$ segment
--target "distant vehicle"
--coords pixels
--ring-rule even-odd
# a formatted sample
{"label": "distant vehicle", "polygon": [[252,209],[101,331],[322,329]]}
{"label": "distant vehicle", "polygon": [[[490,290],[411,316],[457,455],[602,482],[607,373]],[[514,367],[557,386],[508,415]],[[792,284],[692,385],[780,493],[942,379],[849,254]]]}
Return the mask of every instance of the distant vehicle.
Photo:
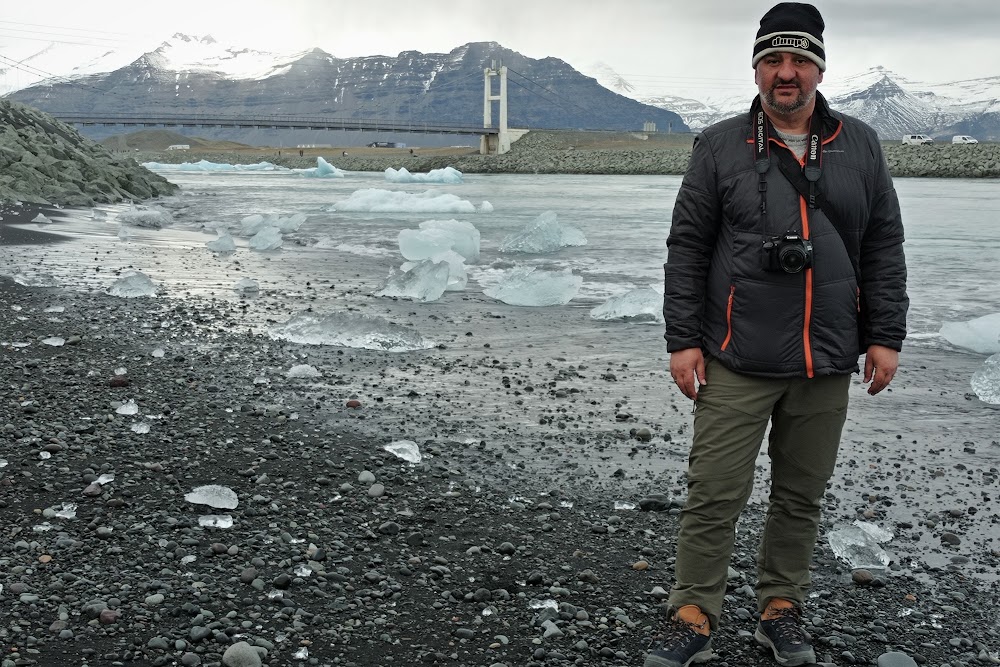
{"label": "distant vehicle", "polygon": [[368,147],[375,148],[406,148],[406,144],[398,142],[372,142],[367,145]]}
{"label": "distant vehicle", "polygon": [[911,134],[902,136],[902,144],[907,145],[920,145],[933,143],[933,139],[927,135],[917,134]]}
{"label": "distant vehicle", "polygon": [[180,150],[190,150],[190,144],[174,144],[176,145],[171,145],[167,147],[167,151]]}
{"label": "distant vehicle", "polygon": [[979,143],[978,140],[971,136],[967,135],[956,135],[952,137],[952,144],[975,144]]}

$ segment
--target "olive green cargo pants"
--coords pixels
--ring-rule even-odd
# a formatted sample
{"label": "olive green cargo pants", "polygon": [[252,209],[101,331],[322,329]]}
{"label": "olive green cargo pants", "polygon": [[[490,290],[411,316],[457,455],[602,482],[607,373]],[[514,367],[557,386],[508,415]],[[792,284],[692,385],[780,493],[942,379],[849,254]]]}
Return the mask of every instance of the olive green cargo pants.
{"label": "olive green cargo pants", "polygon": [[710,357],[706,365],[706,384],[699,389],[688,472],[688,497],[680,518],[674,585],[668,600],[672,610],[691,603],[702,608],[714,629],[718,626],[735,537],[735,526],[753,488],[755,462],[769,421],[771,425],[767,449],[772,463],[769,504],[757,557],[757,593],[759,610],[763,610],[770,598],[779,597],[801,604],[810,585],[809,569],[820,520],[821,501],[834,468],[847,409],[850,375],[786,379],[761,378],[734,373]]}

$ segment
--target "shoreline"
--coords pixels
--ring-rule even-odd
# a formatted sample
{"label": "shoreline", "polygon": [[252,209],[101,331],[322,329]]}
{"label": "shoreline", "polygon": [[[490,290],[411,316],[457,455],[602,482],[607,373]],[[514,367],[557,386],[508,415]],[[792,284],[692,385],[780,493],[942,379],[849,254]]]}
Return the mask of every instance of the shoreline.
{"label": "shoreline", "polygon": [[[383,171],[387,168],[405,168],[415,174],[449,166],[466,173],[637,175],[684,175],[694,135],[662,135],[631,133],[534,131],[514,142],[508,154],[483,156],[467,148],[445,149],[415,149],[413,155],[406,149],[377,149],[332,147],[327,149],[304,149],[302,158],[294,148],[259,148],[224,151],[189,150],[185,151],[139,151],[130,155],[139,162],[179,163],[206,160],[210,162],[251,164],[264,161],[289,168],[315,167],[318,155],[337,167],[349,171]],[[890,171],[894,177],[966,178],[1000,178],[1000,144],[906,146],[890,142],[882,142]]]}
{"label": "shoreline", "polygon": [[[460,665],[544,666],[582,660],[615,667],[636,666],[665,616],[657,586],[669,587],[684,478],[643,475],[642,468],[680,455],[662,430],[649,444],[627,436],[579,451],[551,440],[533,444],[507,436],[505,414],[519,420],[511,391],[495,393],[511,410],[460,417],[481,423],[486,438],[468,444],[444,416],[463,412],[458,398],[385,380],[392,368],[413,367],[421,386],[435,382],[426,369],[479,377],[482,339],[448,356],[435,350],[399,357],[355,349],[303,346],[243,332],[240,300],[125,299],[58,288],[26,288],[0,277],[0,311],[19,315],[0,319],[0,342],[30,344],[26,347],[1,346],[3,384],[19,388],[6,401],[0,428],[7,442],[0,471],[1,531],[11,537],[0,549],[0,602],[10,620],[0,635],[5,667],[32,660],[50,667],[111,663],[217,665],[230,645],[244,641],[263,650],[268,665],[299,665],[303,647],[318,665],[432,662]],[[898,564],[869,583],[858,583],[820,537],[806,616],[820,659],[838,664],[872,664],[884,651],[901,650],[931,665],[999,661],[993,617],[1000,601],[995,587],[968,577],[961,565],[915,568],[911,559],[933,529],[919,525],[894,541]],[[751,639],[756,602],[748,595],[763,505],[750,505],[740,524],[724,624],[713,640],[721,664],[762,667],[774,663]],[[833,485],[822,533],[834,517],[880,507],[866,500],[871,488],[848,489]],[[240,503],[232,510],[193,505],[184,496],[201,484],[222,484],[236,491]],[[901,401],[921,393],[910,376],[953,364],[925,353],[909,361],[897,381]],[[437,421],[434,438],[415,438],[425,460],[410,464],[381,448]],[[284,369],[306,359],[332,380],[324,386],[287,377]],[[501,344],[485,354],[502,362],[495,371],[519,381],[523,375]],[[200,526],[199,515],[232,515],[233,528]],[[862,406],[851,412],[851,429],[864,433],[870,418]],[[539,391],[530,402],[573,405]],[[118,414],[130,398],[139,406],[137,415]],[[66,340],[60,347],[40,343],[52,335]],[[73,519],[56,516],[70,504],[76,505]],[[941,507],[962,506],[957,496]],[[638,506],[618,510],[615,500]]]}

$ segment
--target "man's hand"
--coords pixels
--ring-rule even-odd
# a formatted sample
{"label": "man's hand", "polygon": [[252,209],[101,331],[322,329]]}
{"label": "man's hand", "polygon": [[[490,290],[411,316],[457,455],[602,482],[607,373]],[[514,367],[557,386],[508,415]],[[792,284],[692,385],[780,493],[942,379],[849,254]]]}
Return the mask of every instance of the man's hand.
{"label": "man's hand", "polygon": [[863,383],[871,383],[868,389],[869,395],[874,395],[882,391],[892,380],[898,368],[898,352],[894,349],[878,345],[871,345],[867,348]]}
{"label": "man's hand", "polygon": [[[670,372],[673,379],[684,395],[693,400],[697,400],[698,386],[707,384],[705,373],[705,363],[701,348],[689,348],[670,353]],[[695,380],[697,376],[697,384]]]}

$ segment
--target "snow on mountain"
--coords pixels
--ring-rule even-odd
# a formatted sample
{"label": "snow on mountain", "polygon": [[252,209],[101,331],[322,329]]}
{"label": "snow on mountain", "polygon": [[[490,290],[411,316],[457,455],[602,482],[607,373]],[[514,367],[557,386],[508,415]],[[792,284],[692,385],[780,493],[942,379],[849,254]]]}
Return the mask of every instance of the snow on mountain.
{"label": "snow on mountain", "polygon": [[293,61],[302,56],[304,52],[281,54],[236,47],[219,43],[211,36],[192,36],[178,32],[150,52],[137,46],[112,47],[82,44],[48,44],[42,48],[32,47],[27,51],[4,53],[6,59],[0,62],[0,96],[47,80],[66,81],[114,71],[126,66],[145,56],[146,62],[160,70],[181,73],[199,72],[210,73],[219,78],[233,80],[258,80],[281,73]]}
{"label": "snow on mountain", "polygon": [[176,33],[148,55],[149,62],[161,70],[182,73],[194,72],[211,73],[228,80],[258,80],[281,73],[289,67],[289,62],[301,56],[304,52],[286,55],[222,45],[209,35],[199,37]]}
{"label": "snow on mountain", "polygon": [[[1000,135],[1000,127],[993,129],[991,118],[1000,112],[1000,76],[944,83],[928,83],[912,80],[882,67],[874,67],[864,72],[841,78],[826,78],[819,88],[835,109],[863,120],[876,129],[883,139],[896,139],[903,134],[916,133],[947,135],[955,132],[958,127],[977,127],[985,140]],[[728,91],[698,89],[686,90],[676,87],[669,91],[652,92],[638,89],[603,63],[600,68],[592,67],[589,72],[604,86],[645,103],[674,111],[694,130],[699,130],[728,117],[745,111],[757,91],[750,81],[745,94]]]}

